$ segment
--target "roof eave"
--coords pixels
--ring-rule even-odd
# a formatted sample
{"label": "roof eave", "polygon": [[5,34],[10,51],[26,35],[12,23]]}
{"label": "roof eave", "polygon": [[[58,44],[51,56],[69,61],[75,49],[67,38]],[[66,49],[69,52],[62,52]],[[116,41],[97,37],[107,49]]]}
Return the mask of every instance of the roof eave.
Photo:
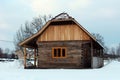
{"label": "roof eave", "polygon": [[23,46],[28,42],[38,36],[39,36],[42,31],[48,26],[51,21],[50,19],[38,32],[27,38],[18,44],[19,46]]}

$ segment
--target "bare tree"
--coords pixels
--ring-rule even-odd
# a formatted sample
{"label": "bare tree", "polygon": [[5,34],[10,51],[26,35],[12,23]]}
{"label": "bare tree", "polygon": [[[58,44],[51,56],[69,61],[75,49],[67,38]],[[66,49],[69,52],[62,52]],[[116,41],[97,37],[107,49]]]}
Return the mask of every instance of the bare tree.
{"label": "bare tree", "polygon": [[3,53],[3,51],[1,47],[0,49],[0,59],[2,57]]}
{"label": "bare tree", "polygon": [[98,33],[92,33],[92,35],[96,38],[97,42],[99,42],[104,48],[103,52],[104,50],[104,54],[107,54],[109,50],[109,48],[105,45],[103,36],[102,36]]}
{"label": "bare tree", "polygon": [[101,45],[104,46],[104,38],[98,33],[92,33],[92,34]]}
{"label": "bare tree", "polygon": [[18,46],[18,42],[19,43],[25,39],[31,36],[40,30],[45,23],[50,19],[52,18],[50,14],[49,16],[43,15],[45,16],[41,16],[33,18],[34,19],[30,22],[25,22],[24,27],[22,24],[20,28],[16,33],[16,34],[14,38],[14,43],[16,50],[20,50],[19,49],[23,51],[22,48],[23,47]]}
{"label": "bare tree", "polygon": [[116,54],[115,49],[113,46],[110,50],[110,54],[116,55],[114,54]]}
{"label": "bare tree", "polygon": [[116,50],[113,46],[110,50],[109,54],[113,55],[110,57],[113,59],[114,59],[118,56],[116,54]]}
{"label": "bare tree", "polygon": [[116,49],[116,53],[120,58],[120,42]]}
{"label": "bare tree", "polygon": [[0,54],[4,52],[3,51],[1,47],[0,50]]}
{"label": "bare tree", "polygon": [[7,47],[4,51],[4,53],[9,54],[10,53],[10,49],[8,48]]}

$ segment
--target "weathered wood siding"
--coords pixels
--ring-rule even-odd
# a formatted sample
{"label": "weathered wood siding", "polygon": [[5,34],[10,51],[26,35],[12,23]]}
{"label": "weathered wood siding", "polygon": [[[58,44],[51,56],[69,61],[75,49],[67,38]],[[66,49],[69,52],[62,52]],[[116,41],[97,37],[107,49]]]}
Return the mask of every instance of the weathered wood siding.
{"label": "weathered wood siding", "polygon": [[[83,44],[88,44],[91,42],[87,41],[63,41],[65,42],[61,41],[57,42],[59,41],[55,42],[42,42],[38,43],[38,48],[39,46],[38,51],[39,49],[38,54],[38,67],[41,68],[90,68],[91,66],[91,58],[90,54],[92,53],[85,51],[87,52],[84,51],[87,50],[89,51],[90,49],[89,47],[83,48],[83,46],[82,48]],[[52,58],[52,48],[55,47],[66,47],[67,49],[67,54],[66,56],[68,57],[64,58]]]}
{"label": "weathered wood siding", "polygon": [[39,42],[42,41],[58,41],[73,40],[90,40],[90,38],[78,25],[74,24],[62,24],[60,25],[49,25],[47,29],[39,36],[38,40]]}

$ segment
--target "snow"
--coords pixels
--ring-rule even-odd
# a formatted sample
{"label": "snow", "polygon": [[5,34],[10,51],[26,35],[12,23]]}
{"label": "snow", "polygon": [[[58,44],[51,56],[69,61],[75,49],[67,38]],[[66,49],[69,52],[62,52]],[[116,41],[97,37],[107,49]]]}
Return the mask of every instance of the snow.
{"label": "snow", "polygon": [[120,62],[116,61],[112,61],[107,64],[108,62],[106,64],[103,68],[97,69],[24,69],[22,65],[21,67],[20,64],[18,60],[13,61],[15,62],[0,62],[0,80],[120,80],[120,75],[119,77],[120,69]]}

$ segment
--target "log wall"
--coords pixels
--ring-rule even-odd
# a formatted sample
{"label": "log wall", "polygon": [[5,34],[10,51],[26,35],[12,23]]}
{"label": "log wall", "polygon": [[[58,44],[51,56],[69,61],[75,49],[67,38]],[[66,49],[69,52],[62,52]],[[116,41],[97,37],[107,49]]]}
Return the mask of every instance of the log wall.
{"label": "log wall", "polygon": [[[65,42],[60,41],[58,42],[42,42],[38,43],[38,48],[39,46],[38,50],[39,50],[38,54],[39,52],[38,57],[38,67],[41,68],[83,68],[88,67],[86,68],[90,67],[88,68],[92,67],[90,66],[91,64],[91,60],[87,61],[85,61],[91,58],[90,57],[92,56],[90,56],[90,52],[85,52],[85,50],[86,50],[90,51],[87,49],[91,49],[88,47],[87,47],[83,49],[83,44],[87,44],[90,42],[88,41],[63,41]],[[67,57],[65,58],[52,58],[52,48],[55,47],[66,47],[67,49]],[[85,55],[88,54],[89,54],[89,55]],[[90,58],[87,58],[88,57]],[[87,62],[87,65],[86,63]]]}

